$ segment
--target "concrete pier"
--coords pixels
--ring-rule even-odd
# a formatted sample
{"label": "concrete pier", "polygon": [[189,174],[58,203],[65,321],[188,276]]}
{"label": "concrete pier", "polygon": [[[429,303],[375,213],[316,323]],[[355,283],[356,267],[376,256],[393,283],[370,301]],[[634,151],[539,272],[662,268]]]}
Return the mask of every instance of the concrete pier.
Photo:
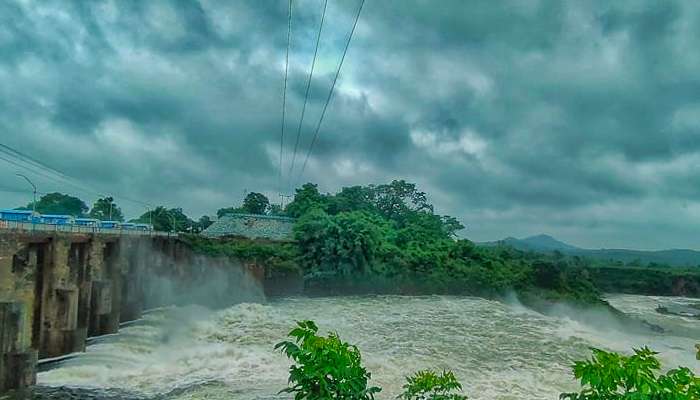
{"label": "concrete pier", "polygon": [[27,387],[35,384],[37,359],[54,357],[85,350],[87,337],[117,332],[120,322],[138,319],[145,307],[155,307],[175,303],[180,293],[200,293],[205,300],[217,295],[206,288],[207,280],[214,279],[224,295],[232,293],[241,287],[241,280],[257,282],[256,275],[247,271],[246,267],[226,259],[212,259],[192,254],[189,248],[175,237],[149,236],[129,236],[59,232],[0,231],[0,392]]}

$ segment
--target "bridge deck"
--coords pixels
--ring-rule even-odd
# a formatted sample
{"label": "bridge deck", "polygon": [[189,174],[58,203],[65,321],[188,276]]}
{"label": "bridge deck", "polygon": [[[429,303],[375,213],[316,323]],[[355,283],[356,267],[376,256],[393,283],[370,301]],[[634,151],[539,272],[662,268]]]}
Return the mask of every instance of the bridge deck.
{"label": "bridge deck", "polygon": [[62,232],[69,233],[92,234],[125,235],[150,236],[178,237],[177,233],[164,232],[158,231],[147,231],[103,228],[99,227],[93,227],[74,225],[63,225],[39,223],[22,222],[12,221],[6,221],[0,220],[0,231],[7,230],[16,230],[28,232],[36,231],[45,232]]}

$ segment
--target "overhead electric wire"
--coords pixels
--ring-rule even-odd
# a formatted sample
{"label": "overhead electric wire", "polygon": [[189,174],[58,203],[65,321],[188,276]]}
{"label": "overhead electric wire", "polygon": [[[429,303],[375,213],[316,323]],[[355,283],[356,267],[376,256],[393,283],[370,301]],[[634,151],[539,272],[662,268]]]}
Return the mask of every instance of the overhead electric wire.
{"label": "overhead electric wire", "polygon": [[[9,146],[0,143],[0,153],[12,158],[14,160],[9,160],[3,157],[0,158],[2,160],[32,173],[59,184],[71,186],[81,192],[103,197],[107,196],[102,191],[94,190],[88,186],[64,173],[21,152]],[[115,195],[112,197],[141,205],[150,206],[151,204],[119,195]],[[21,164],[17,161],[25,163]]]}
{"label": "overhead electric wire", "polygon": [[339,75],[351,41],[357,26],[365,1],[366,0],[361,0],[350,34],[347,41],[340,61],[331,87],[318,122],[315,129],[314,134],[299,175],[297,182],[299,182],[304,172],[316,141],[328,106],[332,97]]}
{"label": "overhead electric wire", "polygon": [[297,153],[300,139],[302,126],[310,88],[310,86],[314,70],[320,41],[321,34],[324,22],[328,0],[324,0],[324,4],[319,28],[317,35],[315,49],[310,72],[307,81],[304,100],[301,115],[298,126],[296,140],[292,160],[289,171],[289,183],[291,184],[292,176]]}
{"label": "overhead electric wire", "polygon": [[[55,169],[38,160],[7,145],[0,143],[0,151],[8,155],[12,156],[16,158],[21,158],[25,162],[33,164],[37,166],[42,169],[55,173],[65,178],[72,179],[62,172]],[[13,154],[9,154],[8,151],[11,153]]]}
{"label": "overhead electric wire", "polygon": [[281,129],[280,142],[279,165],[278,190],[281,196],[282,190],[282,180],[283,158],[284,136],[286,117],[286,95],[288,79],[289,55],[291,38],[292,16],[292,0],[289,0],[288,15],[287,45],[286,52],[285,64],[284,83],[282,105],[282,116]]}

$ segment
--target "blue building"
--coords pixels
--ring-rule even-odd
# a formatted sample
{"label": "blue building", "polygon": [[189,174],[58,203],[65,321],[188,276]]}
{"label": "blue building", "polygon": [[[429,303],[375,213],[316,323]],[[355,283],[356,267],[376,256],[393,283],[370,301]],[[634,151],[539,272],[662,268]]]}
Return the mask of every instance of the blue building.
{"label": "blue building", "polygon": [[100,228],[105,229],[118,229],[120,225],[120,222],[116,221],[100,221]]}
{"label": "blue building", "polygon": [[74,223],[75,218],[70,215],[60,215],[42,214],[40,218],[42,223],[46,224],[55,225],[69,225]]}
{"label": "blue building", "polygon": [[7,209],[3,210],[0,210],[0,220],[8,221],[21,222],[32,222],[32,216],[33,212],[30,210],[18,210]]}
{"label": "blue building", "polygon": [[75,220],[75,224],[79,226],[90,227],[98,227],[100,224],[100,220],[91,218],[76,218]]}
{"label": "blue building", "polygon": [[142,223],[138,223],[136,224],[135,225],[135,229],[141,231],[151,231],[153,230],[153,226],[149,224]]}

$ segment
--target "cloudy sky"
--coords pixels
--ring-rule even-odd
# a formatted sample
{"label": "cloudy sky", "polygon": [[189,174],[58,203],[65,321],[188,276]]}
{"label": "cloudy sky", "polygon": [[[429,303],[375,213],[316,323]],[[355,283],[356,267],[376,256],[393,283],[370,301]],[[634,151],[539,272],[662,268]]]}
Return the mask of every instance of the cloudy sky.
{"label": "cloudy sky", "polygon": [[[457,216],[468,228],[463,235],[477,241],[544,233],[584,247],[700,248],[700,4],[696,1],[473,1],[367,0],[303,180],[316,182],[324,192],[345,186],[408,179],[429,192],[438,212]],[[130,217],[144,212],[141,202],[181,207],[194,218],[240,202],[245,190],[264,192],[277,201],[281,115],[288,4],[283,0],[215,1],[0,1],[0,141],[80,181],[72,186],[41,170],[30,171],[0,159],[0,207],[26,204],[31,196],[16,171],[32,176],[42,192],[61,190],[93,202],[98,193],[113,193]],[[294,0],[283,172],[283,191],[295,184],[360,0],[329,0],[294,173],[289,171],[323,0]]]}

